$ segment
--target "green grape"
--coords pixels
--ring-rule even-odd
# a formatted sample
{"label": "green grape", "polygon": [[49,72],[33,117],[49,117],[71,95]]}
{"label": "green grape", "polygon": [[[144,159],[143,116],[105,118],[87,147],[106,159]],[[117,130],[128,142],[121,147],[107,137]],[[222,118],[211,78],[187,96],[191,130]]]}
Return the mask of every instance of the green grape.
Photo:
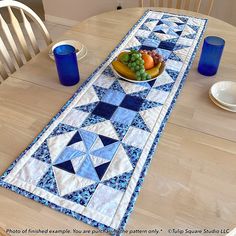
{"label": "green grape", "polygon": [[145,69],[141,69],[140,72],[141,74],[145,74]]}
{"label": "green grape", "polygon": [[138,71],[139,71],[140,68],[137,64],[135,68],[137,72]]}
{"label": "green grape", "polygon": [[137,59],[132,56],[131,59],[132,63],[133,62]]}
{"label": "green grape", "polygon": [[143,80],[147,80],[147,74],[145,73],[143,77]]}
{"label": "green grape", "polygon": [[140,59],[139,61],[140,65],[144,65],[144,63],[143,59]]}
{"label": "green grape", "polygon": [[136,62],[132,62],[132,66],[135,67],[136,67]]}
{"label": "green grape", "polygon": [[134,72],[135,72],[135,67],[132,66],[130,69]]}
{"label": "green grape", "polygon": [[139,81],[143,79],[139,76],[136,76],[136,79]]}
{"label": "green grape", "polygon": [[147,80],[153,79],[152,78],[149,74],[147,77]]}
{"label": "green grape", "polygon": [[130,58],[129,54],[126,54],[122,55],[121,59],[122,63],[127,63],[130,59]]}

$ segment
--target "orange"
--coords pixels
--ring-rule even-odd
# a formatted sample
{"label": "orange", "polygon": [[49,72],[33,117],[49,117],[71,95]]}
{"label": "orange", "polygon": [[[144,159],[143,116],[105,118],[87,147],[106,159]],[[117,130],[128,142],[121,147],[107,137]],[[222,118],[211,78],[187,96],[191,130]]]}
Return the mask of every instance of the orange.
{"label": "orange", "polygon": [[155,64],[154,62],[154,58],[153,60],[152,56],[149,55],[144,53],[143,55],[142,53],[142,59],[144,60],[144,64],[145,70],[148,70],[153,68]]}

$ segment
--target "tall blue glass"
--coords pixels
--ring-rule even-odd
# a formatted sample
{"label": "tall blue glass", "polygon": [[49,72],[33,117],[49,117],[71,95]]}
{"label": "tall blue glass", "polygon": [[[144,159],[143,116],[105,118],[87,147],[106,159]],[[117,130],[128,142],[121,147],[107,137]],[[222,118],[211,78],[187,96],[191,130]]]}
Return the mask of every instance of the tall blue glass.
{"label": "tall blue glass", "polygon": [[69,45],[60,45],[53,50],[54,55],[57,69],[59,77],[59,79],[62,85],[68,86],[72,86],[78,83],[80,79],[78,66],[76,54],[76,50],[73,46]]}
{"label": "tall blue glass", "polygon": [[199,73],[204,75],[207,76],[212,76],[216,74],[218,70],[223,51],[225,44],[225,40],[219,37],[215,36],[210,36],[205,38],[199,63],[198,69]]}

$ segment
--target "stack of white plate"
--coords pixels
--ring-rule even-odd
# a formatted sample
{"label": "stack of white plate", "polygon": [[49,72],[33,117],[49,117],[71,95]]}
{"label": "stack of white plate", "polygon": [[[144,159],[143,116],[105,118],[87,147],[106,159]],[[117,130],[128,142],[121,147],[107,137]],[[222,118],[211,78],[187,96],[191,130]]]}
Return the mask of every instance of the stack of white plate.
{"label": "stack of white plate", "polygon": [[51,59],[54,60],[53,50],[58,46],[63,45],[70,45],[74,47],[75,47],[76,51],[76,54],[78,61],[84,58],[87,54],[87,49],[83,44],[78,41],[74,40],[65,40],[58,42],[54,44],[53,45],[49,51],[49,53],[48,54]]}
{"label": "stack of white plate", "polygon": [[228,81],[222,81],[214,84],[211,88],[209,92],[209,96],[213,103],[214,103],[221,108],[231,112],[236,112],[236,82]]}

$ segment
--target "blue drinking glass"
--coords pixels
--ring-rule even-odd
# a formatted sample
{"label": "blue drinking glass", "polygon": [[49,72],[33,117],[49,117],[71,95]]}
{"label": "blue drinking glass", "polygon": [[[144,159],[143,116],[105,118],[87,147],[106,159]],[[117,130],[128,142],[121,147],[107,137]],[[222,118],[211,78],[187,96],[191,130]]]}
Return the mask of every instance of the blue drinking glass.
{"label": "blue drinking glass", "polygon": [[220,62],[225,44],[225,40],[219,37],[215,36],[210,36],[205,38],[199,63],[198,68],[199,73],[204,75],[207,76],[212,76],[216,74],[217,73]]}
{"label": "blue drinking glass", "polygon": [[68,86],[72,86],[78,83],[80,79],[78,66],[76,54],[76,50],[73,46],[69,45],[60,45],[53,50],[54,55],[57,69],[59,77],[59,79],[62,85]]}

